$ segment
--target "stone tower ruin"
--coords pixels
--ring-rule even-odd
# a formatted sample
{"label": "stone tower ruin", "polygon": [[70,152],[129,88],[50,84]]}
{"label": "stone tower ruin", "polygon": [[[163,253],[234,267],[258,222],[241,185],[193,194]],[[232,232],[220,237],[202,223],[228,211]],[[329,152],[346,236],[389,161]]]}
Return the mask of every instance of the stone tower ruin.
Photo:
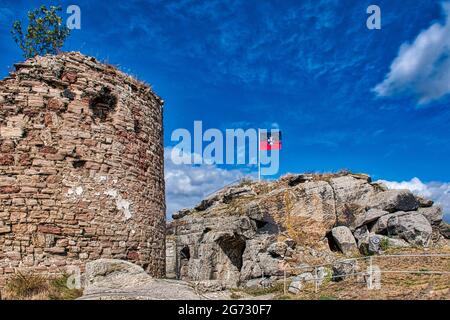
{"label": "stone tower ruin", "polygon": [[77,53],[65,53],[54,56],[37,57],[16,65],[11,75],[0,82],[0,288],[10,275],[19,270],[27,270],[48,274],[59,273],[72,266],[83,268],[85,262],[101,258],[124,259],[140,265],[153,276],[163,276],[165,272],[165,209],[163,163],[163,101],[146,85],[108,65]]}

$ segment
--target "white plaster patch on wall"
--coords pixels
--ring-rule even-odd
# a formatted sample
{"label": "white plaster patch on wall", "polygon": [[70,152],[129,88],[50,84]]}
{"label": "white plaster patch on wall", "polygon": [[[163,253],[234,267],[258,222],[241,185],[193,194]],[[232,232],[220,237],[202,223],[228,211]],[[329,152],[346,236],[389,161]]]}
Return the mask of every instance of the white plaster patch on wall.
{"label": "white plaster patch on wall", "polygon": [[126,221],[132,217],[130,209],[131,203],[128,201],[121,198],[119,198],[116,200],[116,204],[118,209],[123,211],[125,218]]}
{"label": "white plaster patch on wall", "polygon": [[97,180],[99,183],[106,182],[108,178],[106,177],[108,176],[99,176],[98,175]]}
{"label": "white plaster patch on wall", "polygon": [[73,196],[78,197],[82,195],[84,190],[83,189],[81,186],[76,186],[78,187],[73,187],[69,189],[68,190],[67,195],[69,196]]}
{"label": "white plaster patch on wall", "polygon": [[105,190],[104,194],[109,196],[115,199],[116,199],[118,194],[117,195],[117,190],[113,189],[110,189],[106,191]]}
{"label": "white plaster patch on wall", "polygon": [[75,188],[75,194],[78,196],[82,195],[83,191],[83,188],[80,186],[79,186]]}
{"label": "white plaster patch on wall", "polygon": [[22,137],[24,133],[23,129],[24,123],[23,115],[19,115],[17,116],[13,116],[6,119],[6,126],[2,125],[0,127],[0,136],[3,138],[20,138]]}
{"label": "white plaster patch on wall", "polygon": [[125,199],[123,199],[121,195],[114,189],[110,189],[106,191],[105,190],[104,194],[111,197],[116,200],[116,205],[117,209],[123,212],[125,219],[125,220],[129,220],[132,216],[132,211],[131,206],[132,206],[131,202]]}

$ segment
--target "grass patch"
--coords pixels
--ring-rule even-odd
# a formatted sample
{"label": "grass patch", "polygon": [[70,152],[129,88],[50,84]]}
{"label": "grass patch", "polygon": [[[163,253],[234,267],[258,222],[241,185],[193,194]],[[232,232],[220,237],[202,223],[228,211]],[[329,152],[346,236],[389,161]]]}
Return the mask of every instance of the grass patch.
{"label": "grass patch", "polygon": [[240,291],[252,296],[260,296],[270,294],[279,293],[283,293],[284,291],[284,285],[282,282],[278,282],[276,283],[270,287],[264,288],[256,287],[258,288],[244,288],[237,289],[235,290]]}
{"label": "grass patch", "polygon": [[81,289],[71,289],[67,287],[67,281],[69,276],[65,274],[65,275],[50,281],[49,300],[73,300],[81,296],[82,296],[83,290]]}
{"label": "grass patch", "polygon": [[230,298],[234,300],[237,300],[242,298],[243,297],[236,292],[232,291],[230,295]]}
{"label": "grass patch", "polygon": [[10,279],[5,287],[4,296],[7,300],[26,300],[31,299],[34,297],[43,297],[48,290],[48,284],[45,278],[41,276],[37,275],[25,274],[18,272],[15,276]]}
{"label": "grass patch", "polygon": [[380,247],[382,251],[385,251],[389,249],[389,239],[387,238],[382,238],[381,242],[380,243]]}
{"label": "grass patch", "polygon": [[330,295],[320,295],[319,298],[319,300],[336,300],[338,299],[334,296]]}
{"label": "grass patch", "polygon": [[282,295],[275,298],[278,300],[292,300],[292,297],[289,295]]}
{"label": "grass patch", "polygon": [[28,274],[18,272],[18,273],[11,278],[6,285],[2,295],[2,300],[72,300],[81,296],[83,291],[80,289],[69,289],[66,284],[69,276],[65,275],[59,277],[55,279],[48,279],[40,275]]}

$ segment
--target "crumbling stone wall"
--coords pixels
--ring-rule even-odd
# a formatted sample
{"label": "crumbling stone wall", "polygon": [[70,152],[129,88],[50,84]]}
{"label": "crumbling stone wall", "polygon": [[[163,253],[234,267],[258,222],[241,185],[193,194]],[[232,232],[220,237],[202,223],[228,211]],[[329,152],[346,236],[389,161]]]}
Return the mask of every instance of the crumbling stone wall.
{"label": "crumbling stone wall", "polygon": [[15,66],[16,71],[0,82],[0,288],[11,273],[21,268],[47,273],[59,272],[69,266],[83,266],[87,261],[103,258],[125,259],[140,265],[153,276],[163,276],[165,272],[165,209],[163,167],[163,101],[146,85],[109,66],[77,53],[65,53],[55,56],[37,57]]}

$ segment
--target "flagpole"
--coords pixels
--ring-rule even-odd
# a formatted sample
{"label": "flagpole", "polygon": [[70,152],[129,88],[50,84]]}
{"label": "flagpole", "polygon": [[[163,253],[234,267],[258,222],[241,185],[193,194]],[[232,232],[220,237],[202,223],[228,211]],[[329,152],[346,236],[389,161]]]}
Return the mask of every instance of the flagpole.
{"label": "flagpole", "polygon": [[261,179],[260,162],[260,153],[261,155],[260,150],[260,128],[258,128],[258,180],[260,183]]}

